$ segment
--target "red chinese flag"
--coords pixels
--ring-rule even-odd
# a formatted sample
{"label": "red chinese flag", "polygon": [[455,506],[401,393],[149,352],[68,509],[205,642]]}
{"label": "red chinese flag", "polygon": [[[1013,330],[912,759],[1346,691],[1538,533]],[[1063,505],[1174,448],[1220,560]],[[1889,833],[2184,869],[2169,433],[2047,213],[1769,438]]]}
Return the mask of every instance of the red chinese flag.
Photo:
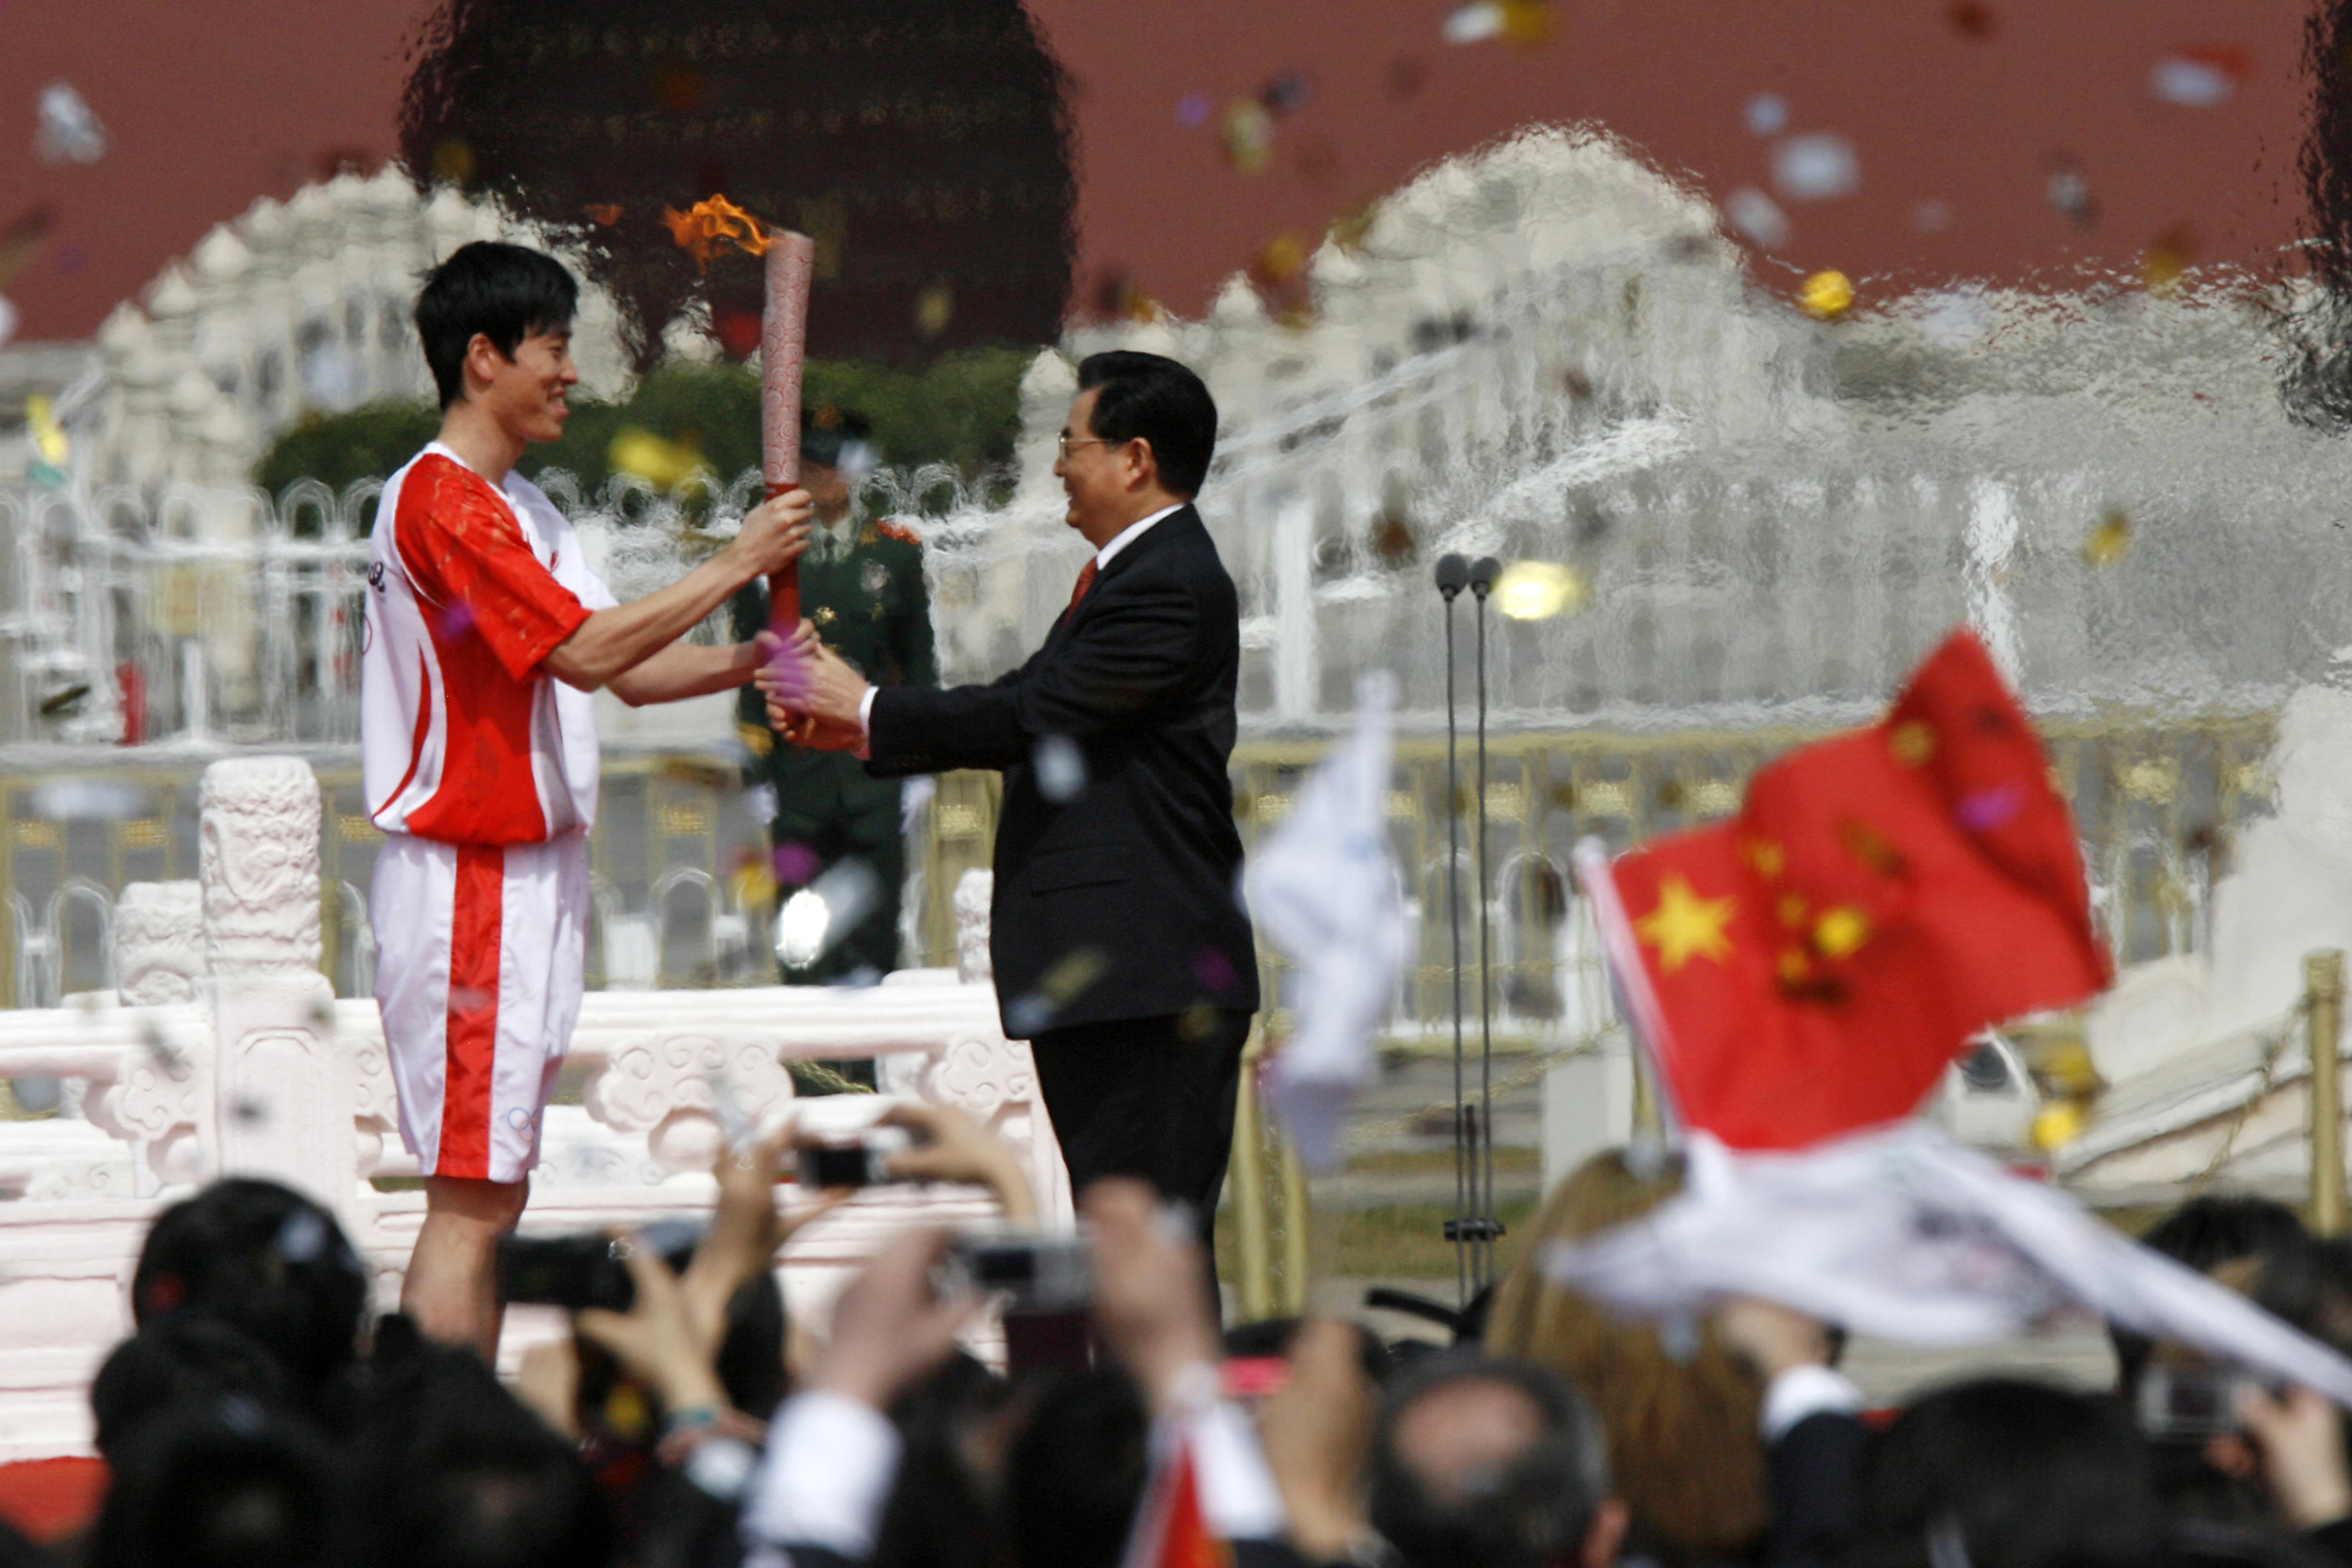
{"label": "red chinese flag", "polygon": [[1160,1466],[1123,1559],[1122,1568],[1232,1568],[1233,1553],[1213,1531],[1200,1502],[1196,1468],[1188,1444],[1180,1436]]}
{"label": "red chinese flag", "polygon": [[2042,743],[1978,638],[1963,629],[1931,656],[1881,723],[1801,749],[1760,769],[1733,820],[1637,847],[1590,881],[1611,952],[1639,1025],[1682,1121],[1737,1148],[1792,1148],[1910,1115],[1976,1033],[2025,1014],[2075,1004],[2106,987],[2111,966],[2090,925],[2087,885],[2069,809],[2051,784]]}

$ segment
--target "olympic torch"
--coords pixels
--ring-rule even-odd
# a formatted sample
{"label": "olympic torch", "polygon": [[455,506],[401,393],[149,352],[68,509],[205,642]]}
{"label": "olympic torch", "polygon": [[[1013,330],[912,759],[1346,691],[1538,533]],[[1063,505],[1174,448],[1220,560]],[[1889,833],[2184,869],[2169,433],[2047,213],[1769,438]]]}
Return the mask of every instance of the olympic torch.
{"label": "olympic torch", "polygon": [[[765,260],[765,293],[761,326],[762,377],[761,396],[762,464],[766,496],[771,499],[798,486],[800,479],[800,430],[807,310],[815,256],[814,242],[803,233],[768,228],[723,196],[712,196],[684,212],[665,211],[664,218],[678,244],[689,251],[702,268],[730,245]],[[787,639],[801,621],[797,562],[770,579],[771,626]]]}
{"label": "olympic torch", "polygon": [[[765,256],[765,293],[761,328],[762,358],[761,413],[763,474],[767,498],[772,499],[798,486],[800,481],[802,397],[807,311],[816,248],[808,236],[787,230],[770,230]],[[797,561],[770,578],[771,626],[779,635],[788,637],[797,627],[802,614]]]}

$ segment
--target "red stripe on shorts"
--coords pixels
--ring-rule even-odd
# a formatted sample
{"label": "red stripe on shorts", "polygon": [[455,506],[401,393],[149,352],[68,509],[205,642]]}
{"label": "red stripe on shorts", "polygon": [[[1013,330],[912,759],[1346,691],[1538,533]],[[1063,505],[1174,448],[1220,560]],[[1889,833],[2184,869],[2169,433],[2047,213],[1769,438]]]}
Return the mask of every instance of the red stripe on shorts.
{"label": "red stripe on shorts", "polygon": [[492,1104],[501,947],[503,848],[493,846],[460,845],[457,849],[447,1020],[445,1076],[437,1176],[487,1180],[489,1173]]}

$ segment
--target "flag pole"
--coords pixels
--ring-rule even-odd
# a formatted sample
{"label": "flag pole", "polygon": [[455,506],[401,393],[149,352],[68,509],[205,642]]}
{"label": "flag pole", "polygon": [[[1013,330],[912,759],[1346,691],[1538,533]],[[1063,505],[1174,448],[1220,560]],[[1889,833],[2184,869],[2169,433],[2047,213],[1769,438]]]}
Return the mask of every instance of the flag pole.
{"label": "flag pole", "polygon": [[1454,1042],[1453,1054],[1454,1101],[1453,1131],[1456,1196],[1454,1217],[1445,1224],[1445,1235],[1455,1243],[1457,1261],[1457,1307],[1467,1307],[1470,1294],[1468,1241],[1463,1222],[1469,1217],[1468,1150],[1465,1141],[1465,1054],[1462,990],[1462,928],[1460,900],[1460,827],[1455,676],[1454,601],[1469,579],[1469,564],[1461,555],[1449,553],[1439,560],[1435,570],[1436,582],[1445,605],[1447,753],[1445,810],[1448,832],[1447,901],[1451,948],[1451,991]]}
{"label": "flag pole", "polygon": [[1501,568],[1494,557],[1483,557],[1470,568],[1470,585],[1475,600],[1475,678],[1477,711],[1476,755],[1478,818],[1475,864],[1479,920],[1479,1004],[1482,1037],[1480,1110],[1471,1157],[1480,1167],[1472,1174],[1475,1201],[1471,1216],[1473,1288],[1483,1290],[1492,1283],[1495,1242],[1502,1230],[1494,1204],[1492,1074],[1491,891],[1488,886],[1488,756],[1486,732],[1488,695],[1486,668],[1487,600]]}
{"label": "flag pole", "polygon": [[2327,948],[2307,954],[2304,961],[2308,1006],[2307,1021],[2309,1055],[2311,1228],[2324,1238],[2344,1235],[2346,1216],[2340,1063],[2342,1020],[2345,983],[2344,951]]}
{"label": "flag pole", "polygon": [[1664,1063],[1673,1047],[1663,1010],[1641,959],[1638,940],[1614,881],[1606,847],[1597,837],[1588,836],[1578,842],[1572,856],[1577,883],[1593,904],[1606,968],[1635,1050],[1637,1074],[1650,1086],[1661,1141],[1670,1147],[1678,1141],[1681,1121]]}

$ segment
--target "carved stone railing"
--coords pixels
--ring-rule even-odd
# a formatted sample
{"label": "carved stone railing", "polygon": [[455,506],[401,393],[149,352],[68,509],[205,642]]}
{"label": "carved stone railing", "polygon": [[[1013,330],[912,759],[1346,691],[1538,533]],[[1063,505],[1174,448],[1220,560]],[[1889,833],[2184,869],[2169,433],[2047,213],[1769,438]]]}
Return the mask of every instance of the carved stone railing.
{"label": "carved stone railing", "polygon": [[[204,777],[201,883],[137,884],[124,891],[117,928],[118,990],[57,1008],[0,1011],[0,1072],[28,1102],[56,1101],[56,1115],[0,1124],[0,1460],[81,1450],[88,1445],[87,1378],[129,1323],[127,1285],[145,1229],[159,1209],[220,1173],[265,1174],[287,1181],[333,1208],[375,1274],[378,1305],[392,1306],[424,1208],[415,1160],[401,1148],[380,1019],[373,1002],[337,1001],[319,972],[319,792],[307,766],[286,757],[216,763]],[[1003,1038],[986,974],[912,970],[877,988],[592,992],[585,1000],[561,1096],[548,1111],[526,1228],[547,1231],[606,1227],[707,1211],[715,1191],[707,1171],[732,1127],[774,1125],[789,1114],[832,1126],[852,1126],[898,1097],[960,1106],[1021,1149],[1048,1224],[1068,1223],[1072,1203],[1025,1045]],[[930,1186],[875,1190],[802,1233],[779,1269],[793,1312],[820,1319],[850,1267],[914,1215],[952,1223],[994,1212],[977,1190]],[[883,1094],[796,1101],[790,1060],[874,1058]],[[505,1357],[564,1329],[560,1315],[519,1307],[510,1314]]]}

